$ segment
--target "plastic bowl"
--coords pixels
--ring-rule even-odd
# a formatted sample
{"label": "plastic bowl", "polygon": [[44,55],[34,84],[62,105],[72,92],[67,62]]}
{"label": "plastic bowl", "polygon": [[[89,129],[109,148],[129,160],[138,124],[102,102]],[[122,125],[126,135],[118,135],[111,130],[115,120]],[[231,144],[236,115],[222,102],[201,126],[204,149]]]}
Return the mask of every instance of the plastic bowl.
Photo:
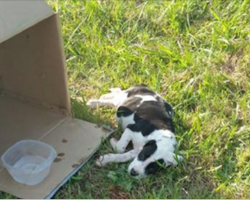
{"label": "plastic bowl", "polygon": [[56,158],[57,154],[54,148],[47,144],[39,141],[31,140],[23,140],[18,142],[8,149],[2,156],[2,165],[6,168],[13,178],[17,182],[27,185],[35,185],[43,181],[49,174],[51,165],[55,158]]}

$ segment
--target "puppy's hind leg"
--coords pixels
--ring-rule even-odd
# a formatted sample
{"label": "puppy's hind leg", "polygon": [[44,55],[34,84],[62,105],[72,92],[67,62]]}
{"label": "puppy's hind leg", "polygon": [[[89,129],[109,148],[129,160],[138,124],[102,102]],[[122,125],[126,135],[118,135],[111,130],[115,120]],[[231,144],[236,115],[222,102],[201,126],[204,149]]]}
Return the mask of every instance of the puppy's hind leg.
{"label": "puppy's hind leg", "polygon": [[87,106],[92,107],[90,108],[95,108],[103,106],[111,107],[115,107],[114,103],[112,101],[104,99],[92,99],[87,102]]}
{"label": "puppy's hind leg", "polygon": [[99,99],[92,99],[87,102],[87,105],[92,108],[101,107],[99,106],[115,107],[115,94],[111,92],[111,93],[106,94],[102,95]]}
{"label": "puppy's hind leg", "polygon": [[99,99],[92,99],[87,102],[87,105],[92,108],[95,108],[100,106],[115,107],[116,107],[121,103],[126,100],[127,96],[127,94],[119,88],[112,88],[110,89],[111,93],[106,94],[102,95]]}

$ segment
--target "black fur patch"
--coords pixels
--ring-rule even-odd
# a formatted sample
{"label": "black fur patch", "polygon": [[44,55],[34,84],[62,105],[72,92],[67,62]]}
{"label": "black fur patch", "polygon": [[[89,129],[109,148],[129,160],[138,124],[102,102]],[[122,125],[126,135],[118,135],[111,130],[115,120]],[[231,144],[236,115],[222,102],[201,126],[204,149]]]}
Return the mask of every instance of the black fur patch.
{"label": "black fur patch", "polygon": [[158,159],[157,161],[153,162],[150,163],[150,165],[149,163],[145,169],[145,173],[148,175],[156,173],[156,172],[162,167],[160,166],[164,164],[164,160],[162,159]]}
{"label": "black fur patch", "polygon": [[128,96],[129,97],[142,94],[145,95],[153,95],[151,96],[155,95],[155,92],[151,91],[147,86],[142,85],[140,86],[136,86],[131,88],[127,90]]}
{"label": "black fur patch", "polygon": [[154,101],[145,101],[147,102],[143,102],[140,106],[136,111],[136,112],[140,119],[146,120],[156,127],[156,129],[163,129],[172,131],[174,134],[174,127],[172,118],[169,115],[165,110],[164,106],[159,103],[160,102]]}
{"label": "black fur patch", "polygon": [[140,97],[135,97],[133,98],[128,98],[124,104],[118,108],[116,113],[117,117],[122,117],[120,116],[126,117],[134,113],[137,107],[137,105],[139,105],[142,100]]}
{"label": "black fur patch", "polygon": [[128,108],[124,106],[120,106],[117,110],[117,114],[116,112],[117,116],[118,117],[122,117],[120,116],[126,117],[134,113]]}
{"label": "black fur patch", "polygon": [[155,126],[148,121],[144,120],[140,120],[138,121],[134,124],[131,124],[126,127],[129,128],[131,131],[136,132],[141,132],[143,136],[147,136],[153,132],[153,131],[157,129]]}
{"label": "black fur patch", "polygon": [[136,112],[134,116],[134,121],[137,122],[141,119],[140,118]]}
{"label": "black fur patch", "polygon": [[169,117],[173,119],[174,115],[174,111],[171,105],[166,101],[159,96],[156,97],[156,98],[158,102],[163,102],[164,106],[166,112],[168,113]]}
{"label": "black fur patch", "polygon": [[173,110],[170,104],[169,104],[160,97],[156,97],[158,101],[144,101],[142,104],[142,98],[133,96],[138,94],[145,95],[155,96],[156,94],[147,87],[145,86],[136,86],[127,90],[128,96],[129,96],[122,106],[119,107],[117,111],[117,117],[125,116],[124,117],[134,114],[135,125],[130,125],[129,128],[133,131],[138,132],[142,132],[143,136],[147,136],[155,130],[158,129],[169,130],[174,133],[173,116]]}
{"label": "black fur patch", "polygon": [[151,140],[146,143],[141,151],[138,156],[138,160],[140,161],[144,161],[152,155],[157,149],[156,141],[155,140]]}

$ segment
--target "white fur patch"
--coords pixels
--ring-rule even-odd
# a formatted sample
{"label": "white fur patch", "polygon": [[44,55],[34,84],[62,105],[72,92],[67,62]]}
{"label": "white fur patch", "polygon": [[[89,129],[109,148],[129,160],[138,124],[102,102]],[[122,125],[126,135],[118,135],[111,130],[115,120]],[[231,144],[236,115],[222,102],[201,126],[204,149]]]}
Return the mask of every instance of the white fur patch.
{"label": "white fur patch", "polygon": [[122,116],[118,118],[116,118],[118,123],[122,125],[122,129],[124,130],[129,124],[134,124],[135,123],[134,119],[134,115],[136,115],[134,113],[130,115],[125,117],[123,116]]}
{"label": "white fur patch", "polygon": [[127,98],[127,93],[119,88],[112,88],[110,89],[111,93],[106,94],[102,95],[99,99],[92,99],[87,102],[87,105],[92,108],[94,108],[102,106],[113,107],[117,107],[124,102]]}
{"label": "white fur patch", "polygon": [[142,102],[147,101],[157,101],[157,100],[154,96],[148,95],[135,95],[135,97],[138,97],[142,99]]}

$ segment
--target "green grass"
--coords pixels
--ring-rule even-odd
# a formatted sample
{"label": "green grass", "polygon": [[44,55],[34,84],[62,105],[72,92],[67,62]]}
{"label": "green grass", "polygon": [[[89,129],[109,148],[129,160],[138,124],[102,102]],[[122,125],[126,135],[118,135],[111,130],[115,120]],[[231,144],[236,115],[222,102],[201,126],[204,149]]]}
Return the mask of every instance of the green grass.
{"label": "green grass", "polygon": [[[177,0],[148,0],[114,0],[110,1],[84,0],[66,0],[54,1],[50,0],[51,6],[60,13],[68,70],[69,86],[73,110],[76,117],[96,123],[102,123],[114,126],[114,111],[104,108],[91,111],[85,105],[86,101],[107,92],[110,87],[120,87],[125,88],[142,83],[146,84],[158,92],[174,106],[176,114],[175,120],[177,137],[179,142],[178,149],[185,156],[185,161],[178,166],[162,170],[158,175],[140,180],[136,180],[130,177],[126,171],[128,164],[111,164],[103,168],[97,168],[92,159],[56,194],[55,198],[250,198],[250,65],[250,0],[229,0],[221,1],[189,0],[185,1]],[[110,145],[105,140],[97,154],[103,154],[111,151]],[[10,196],[0,193],[0,198],[10,198]],[[121,133],[119,131],[114,134],[118,137]]]}

